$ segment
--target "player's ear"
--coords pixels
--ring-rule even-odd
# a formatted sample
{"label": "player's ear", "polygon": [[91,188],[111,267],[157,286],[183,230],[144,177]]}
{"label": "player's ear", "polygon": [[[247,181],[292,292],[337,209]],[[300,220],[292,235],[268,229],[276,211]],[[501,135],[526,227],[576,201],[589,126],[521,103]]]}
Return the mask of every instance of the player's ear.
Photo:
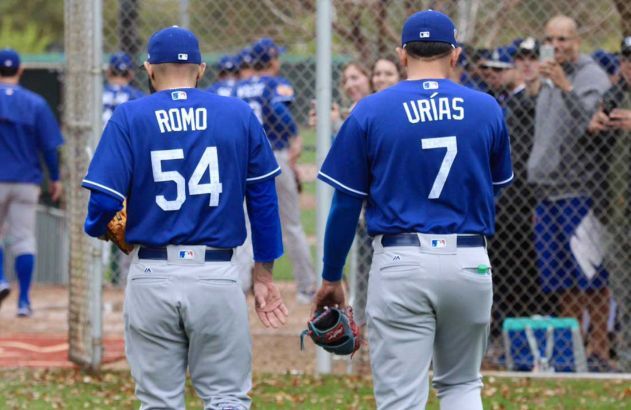
{"label": "player's ear", "polygon": [[407,67],[407,51],[402,47],[398,47],[397,46],[396,51],[398,55],[401,67]]}
{"label": "player's ear", "polygon": [[144,62],[144,67],[146,71],[149,78],[152,78],[153,76],[153,70],[152,66],[148,62]]}
{"label": "player's ear", "polygon": [[202,62],[199,66],[197,80],[199,81],[203,76],[207,66],[205,65],[207,64]]}
{"label": "player's ear", "polygon": [[456,47],[458,48],[455,48],[451,55],[450,60],[450,66],[453,68],[457,66],[458,61],[459,57],[462,52],[462,48],[460,47]]}

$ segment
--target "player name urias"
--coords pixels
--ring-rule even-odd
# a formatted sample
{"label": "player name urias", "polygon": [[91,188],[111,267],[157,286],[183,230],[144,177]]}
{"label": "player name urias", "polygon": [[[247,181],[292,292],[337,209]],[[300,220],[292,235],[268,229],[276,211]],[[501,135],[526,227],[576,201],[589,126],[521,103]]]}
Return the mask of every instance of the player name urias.
{"label": "player name urias", "polygon": [[[408,102],[404,102],[403,105],[408,121],[413,124],[421,122],[427,122],[445,120],[463,120],[465,115],[463,106],[464,100],[459,97],[437,97],[439,93],[435,91],[429,98],[414,100]],[[432,89],[433,81],[424,82],[424,89]]]}

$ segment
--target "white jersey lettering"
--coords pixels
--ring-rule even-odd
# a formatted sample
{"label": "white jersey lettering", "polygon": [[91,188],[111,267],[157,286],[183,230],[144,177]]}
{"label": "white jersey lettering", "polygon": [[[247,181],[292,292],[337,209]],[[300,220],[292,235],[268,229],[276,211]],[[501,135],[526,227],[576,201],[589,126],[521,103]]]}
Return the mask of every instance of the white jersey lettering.
{"label": "white jersey lettering", "polygon": [[453,98],[445,97],[434,98],[414,100],[402,103],[407,118],[410,123],[415,124],[421,122],[428,122],[446,120],[464,120],[464,115],[463,98],[457,97]]}
{"label": "white jersey lettering", "polygon": [[188,108],[183,107],[179,108],[174,108],[167,110],[159,110],[155,111],[155,116],[161,133],[169,132],[190,131],[198,131],[207,129],[207,112],[206,108]]}

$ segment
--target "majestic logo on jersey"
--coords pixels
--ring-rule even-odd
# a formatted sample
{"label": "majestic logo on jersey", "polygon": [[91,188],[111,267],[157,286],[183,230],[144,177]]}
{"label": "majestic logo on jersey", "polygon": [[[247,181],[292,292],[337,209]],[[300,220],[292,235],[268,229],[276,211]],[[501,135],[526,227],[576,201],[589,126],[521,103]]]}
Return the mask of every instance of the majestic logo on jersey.
{"label": "majestic logo on jersey", "polygon": [[206,108],[191,108],[182,107],[180,108],[173,108],[168,110],[159,110],[155,111],[155,116],[161,133],[170,132],[207,130],[207,112]]}
{"label": "majestic logo on jersey", "polygon": [[434,81],[427,81],[423,82],[423,89],[428,90],[434,90],[439,88],[438,82]]}
{"label": "majestic logo on jersey", "polygon": [[179,259],[184,260],[191,260],[195,258],[195,254],[193,250],[183,250],[179,251]]}
{"label": "majestic logo on jersey", "polygon": [[146,267],[144,270],[145,273],[152,273],[152,271],[150,267]]}
{"label": "majestic logo on jersey", "polygon": [[172,100],[176,101],[181,100],[187,100],[187,93],[184,91],[173,91],[171,94]]}
{"label": "majestic logo on jersey", "polygon": [[447,241],[443,239],[433,239],[432,238],[431,243],[432,248],[445,248],[447,245]]}
{"label": "majestic logo on jersey", "polygon": [[464,120],[464,115],[463,98],[458,97],[452,98],[444,97],[432,98],[439,93],[434,93],[430,98],[415,100],[403,103],[403,107],[405,111],[408,121],[413,124],[420,122],[427,122],[445,120]]}
{"label": "majestic logo on jersey", "polygon": [[188,61],[188,54],[184,53],[179,53],[177,57],[179,61]]}

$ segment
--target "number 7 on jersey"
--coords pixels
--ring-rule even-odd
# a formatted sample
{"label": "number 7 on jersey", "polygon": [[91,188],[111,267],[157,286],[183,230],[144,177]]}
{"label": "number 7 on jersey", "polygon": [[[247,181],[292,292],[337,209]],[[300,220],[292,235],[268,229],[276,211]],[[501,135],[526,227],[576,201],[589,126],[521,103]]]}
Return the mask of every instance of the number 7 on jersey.
{"label": "number 7 on jersey", "polygon": [[429,138],[421,139],[422,149],[427,149],[446,148],[446,152],[437,175],[432,186],[428,199],[436,199],[440,196],[457,153],[457,143],[456,136],[447,136],[449,137]]}

